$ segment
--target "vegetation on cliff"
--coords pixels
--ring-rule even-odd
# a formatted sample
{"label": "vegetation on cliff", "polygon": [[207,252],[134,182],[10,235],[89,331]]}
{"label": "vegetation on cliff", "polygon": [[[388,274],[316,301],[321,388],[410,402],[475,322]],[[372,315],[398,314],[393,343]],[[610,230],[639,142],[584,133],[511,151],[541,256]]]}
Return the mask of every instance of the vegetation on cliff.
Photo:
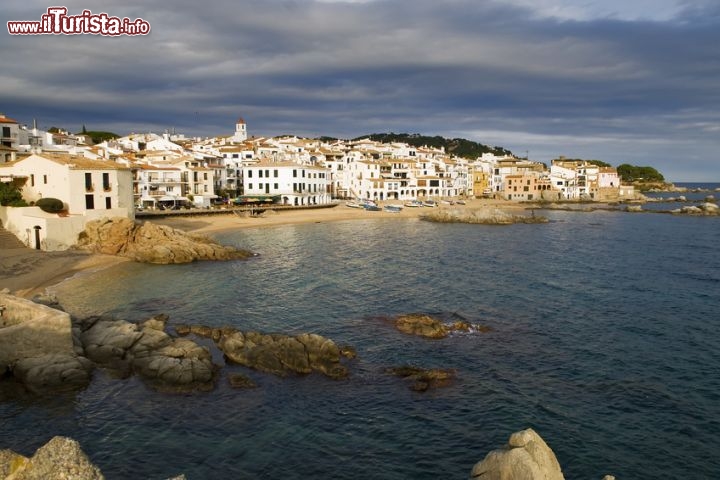
{"label": "vegetation on cliff", "polygon": [[373,141],[385,143],[391,143],[395,142],[408,144],[415,147],[421,147],[425,146],[435,148],[444,148],[447,153],[459,157],[468,158],[473,159],[479,157],[484,153],[492,153],[496,155],[512,155],[512,152],[504,148],[495,146],[489,146],[484,144],[461,138],[456,138],[450,139],[440,136],[426,136],[418,134],[400,133],[375,133],[355,138],[354,140],[359,140],[367,138]]}

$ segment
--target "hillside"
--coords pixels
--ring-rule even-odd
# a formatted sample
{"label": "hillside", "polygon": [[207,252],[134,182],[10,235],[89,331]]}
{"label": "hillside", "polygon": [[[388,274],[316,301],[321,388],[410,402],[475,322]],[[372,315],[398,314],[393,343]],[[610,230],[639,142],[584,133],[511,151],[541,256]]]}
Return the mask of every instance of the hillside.
{"label": "hillside", "polygon": [[492,153],[496,155],[513,155],[510,151],[504,148],[485,145],[477,142],[461,138],[450,139],[440,136],[427,136],[416,134],[400,133],[398,134],[392,133],[377,133],[360,136],[353,140],[358,140],[366,138],[370,138],[371,140],[386,143],[399,142],[408,144],[417,147],[426,146],[436,148],[444,147],[446,152],[459,157],[474,159],[480,156],[484,153]]}

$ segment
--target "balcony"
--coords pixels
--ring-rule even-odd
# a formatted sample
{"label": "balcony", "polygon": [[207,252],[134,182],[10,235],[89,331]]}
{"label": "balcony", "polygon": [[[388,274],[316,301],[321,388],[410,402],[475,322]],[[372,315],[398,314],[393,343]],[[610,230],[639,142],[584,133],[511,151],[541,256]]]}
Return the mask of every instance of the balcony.
{"label": "balcony", "polygon": [[85,184],[85,188],[86,192],[94,192],[95,188],[94,184]]}

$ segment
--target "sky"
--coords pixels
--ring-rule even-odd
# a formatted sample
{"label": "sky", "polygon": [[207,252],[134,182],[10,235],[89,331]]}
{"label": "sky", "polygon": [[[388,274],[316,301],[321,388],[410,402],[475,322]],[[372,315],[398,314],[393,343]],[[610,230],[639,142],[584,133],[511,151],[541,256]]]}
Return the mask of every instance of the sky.
{"label": "sky", "polygon": [[82,129],[111,131],[120,134],[173,131],[190,136],[232,135],[237,117],[245,118],[250,136],[290,135],[352,138],[375,132],[415,133],[465,138],[511,150],[514,154],[546,163],[559,156],[656,167],[670,182],[720,181],[720,0],[219,0],[123,0],[65,0],[69,15],[79,15],[84,10],[148,22],[152,28],[147,36],[51,35],[9,35],[6,21],[40,20],[47,8],[61,3],[33,0],[3,0],[0,40],[0,112],[20,122],[46,128],[56,126],[77,132]]}

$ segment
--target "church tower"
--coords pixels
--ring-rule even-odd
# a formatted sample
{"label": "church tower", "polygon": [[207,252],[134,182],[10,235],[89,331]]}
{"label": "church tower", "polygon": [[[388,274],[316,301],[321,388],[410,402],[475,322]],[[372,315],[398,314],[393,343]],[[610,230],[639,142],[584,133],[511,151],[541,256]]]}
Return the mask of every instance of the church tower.
{"label": "church tower", "polygon": [[236,122],[235,130],[232,141],[239,143],[244,142],[247,138],[247,131],[246,124],[243,118],[239,118]]}

